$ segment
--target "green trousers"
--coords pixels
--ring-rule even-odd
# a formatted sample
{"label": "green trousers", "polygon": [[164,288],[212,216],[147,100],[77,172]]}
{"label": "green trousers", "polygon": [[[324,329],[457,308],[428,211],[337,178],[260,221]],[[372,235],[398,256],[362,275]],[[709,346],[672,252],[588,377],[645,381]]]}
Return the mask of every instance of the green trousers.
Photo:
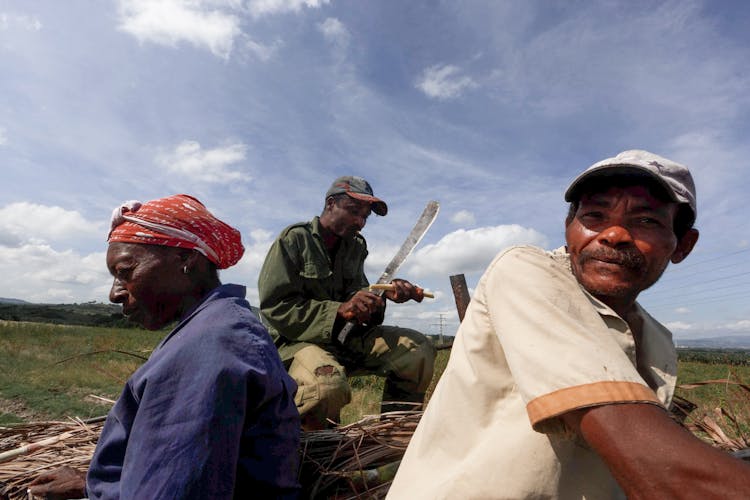
{"label": "green trousers", "polygon": [[351,401],[351,390],[346,377],[354,375],[375,374],[386,378],[380,412],[420,409],[427,389],[432,379],[436,351],[431,341],[418,331],[392,326],[377,326],[368,329],[356,328],[351,331],[344,345],[333,344],[324,346],[308,343],[292,343],[279,348],[279,352],[289,373],[298,385],[295,401],[302,418],[303,427],[307,430],[321,429],[329,426],[329,421],[340,422],[340,410]]}

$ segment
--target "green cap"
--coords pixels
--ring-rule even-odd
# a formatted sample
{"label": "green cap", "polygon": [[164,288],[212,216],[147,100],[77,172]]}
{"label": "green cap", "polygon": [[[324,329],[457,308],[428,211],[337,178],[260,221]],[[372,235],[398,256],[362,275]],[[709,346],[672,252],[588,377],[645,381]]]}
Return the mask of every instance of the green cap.
{"label": "green cap", "polygon": [[373,195],[373,191],[370,185],[365,179],[355,176],[343,176],[336,179],[332,184],[326,194],[326,198],[338,194],[346,194],[355,199],[370,202],[372,206],[372,210],[378,215],[385,216],[388,210],[386,203]]}

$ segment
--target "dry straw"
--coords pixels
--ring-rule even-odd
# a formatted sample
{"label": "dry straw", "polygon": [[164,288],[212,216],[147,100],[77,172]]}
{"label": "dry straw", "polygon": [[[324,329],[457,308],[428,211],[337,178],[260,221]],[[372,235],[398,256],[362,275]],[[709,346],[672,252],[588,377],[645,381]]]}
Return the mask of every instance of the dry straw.
{"label": "dry straw", "polygon": [[0,498],[12,500],[28,499],[26,489],[29,482],[40,474],[64,465],[83,470],[87,468],[101,430],[103,418],[84,421],[75,418],[68,421],[38,422],[0,427],[0,456],[4,456],[6,460],[0,460]]}
{"label": "dry straw", "polygon": [[[366,417],[355,423],[327,430],[303,432],[301,443],[302,462],[300,481],[303,487],[302,498],[333,498],[337,500],[384,498],[407,446],[423,412],[407,412],[393,412]],[[75,419],[62,422],[41,422],[0,427],[0,500],[27,500],[27,484],[41,473],[65,465],[86,471],[102,426],[103,417],[86,421]],[[743,457],[749,454],[750,441],[740,431],[740,426],[732,412],[720,408],[695,420],[688,417],[697,406],[683,398],[675,397],[672,411],[677,421],[715,446]],[[750,386],[725,380],[715,380],[679,386],[686,390],[702,385],[719,383],[738,387],[743,392],[750,393]],[[738,437],[730,438],[718,422],[734,427]]]}
{"label": "dry straw", "polygon": [[[744,433],[738,414],[738,409],[733,407],[734,405],[730,397],[723,402],[725,407],[718,407],[705,414],[695,418],[685,418],[684,426],[696,435],[703,435],[705,439],[715,446],[726,451],[734,452],[736,456],[744,458],[750,456],[750,439]],[[737,389],[740,393],[739,400],[747,405],[750,395],[750,385],[728,379],[718,379],[682,384],[678,388],[689,390],[708,385],[723,385],[727,391],[731,388]],[[736,437],[729,437],[726,428],[732,428]],[[691,405],[694,407],[683,410],[685,417],[694,409],[696,405]],[[724,428],[718,423],[724,423]]]}
{"label": "dry straw", "polygon": [[[381,415],[366,417],[356,423],[327,430],[304,432],[302,436],[302,464],[300,480],[303,486],[303,498],[369,499],[383,498],[401,458],[421,416],[421,412],[392,412]],[[72,419],[68,421],[40,422],[0,427],[0,456],[7,456],[4,462],[0,460],[0,499],[27,500],[27,484],[40,474],[64,465],[86,471],[101,430],[103,418],[86,421]]]}

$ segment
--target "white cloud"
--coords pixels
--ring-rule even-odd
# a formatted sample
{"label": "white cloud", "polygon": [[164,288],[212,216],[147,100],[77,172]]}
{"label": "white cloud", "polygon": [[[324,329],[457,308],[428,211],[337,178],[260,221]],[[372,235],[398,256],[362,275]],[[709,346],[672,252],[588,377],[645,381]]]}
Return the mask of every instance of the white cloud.
{"label": "white cloud", "polygon": [[247,147],[243,144],[234,144],[213,149],[203,150],[198,142],[192,141],[183,141],[170,153],[164,153],[157,156],[156,161],[173,173],[184,176],[197,181],[211,183],[224,184],[236,181],[247,181],[252,178],[248,175],[236,170],[232,170],[230,166],[244,160]]}
{"label": "white cloud", "polygon": [[221,279],[223,283],[235,283],[247,285],[247,300],[254,306],[258,306],[259,302],[259,296],[257,286],[257,280],[259,273],[268,251],[275,237],[275,233],[262,229],[257,229],[249,231],[251,242],[243,238],[243,243],[245,247],[245,252],[241,260],[234,266],[221,272]]}
{"label": "white cloud", "polygon": [[338,19],[332,18],[328,18],[323,22],[318,24],[319,29],[323,34],[325,38],[340,47],[345,47],[349,44],[350,36],[351,36],[347,28]]}
{"label": "white cloud", "polygon": [[256,242],[261,243],[269,243],[273,235],[271,231],[263,229],[255,229],[250,231],[250,235],[252,239]]}
{"label": "white cloud", "polygon": [[119,0],[120,29],[132,35],[140,41],[175,47],[183,41],[196,47],[206,49],[215,55],[224,59],[229,58],[239,38],[244,41],[238,46],[251,52],[262,61],[268,61],[278,50],[280,42],[266,44],[250,38],[241,28],[242,16],[248,13],[254,17],[279,13],[298,12],[304,7],[317,8],[329,3],[329,0],[250,0],[245,8],[241,0]]}
{"label": "white cloud", "polygon": [[468,230],[461,229],[448,234],[434,244],[428,245],[418,251],[415,256],[411,271],[415,276],[440,275],[444,276],[452,274],[482,272],[500,250],[509,246],[519,244],[530,244],[546,247],[547,243],[546,238],[536,230],[518,225],[501,225]]}
{"label": "white cloud", "polygon": [[724,328],[733,332],[741,331],[746,332],[750,332],[750,320],[740,320],[724,325]]}
{"label": "white cloud", "polygon": [[[656,130],[677,130],[708,123],[727,124],[747,107],[747,73],[739,69],[747,56],[746,44],[736,43],[731,35],[725,36],[721,29],[720,16],[706,15],[703,1],[686,2],[662,2],[653,9],[633,9],[622,3],[606,2],[591,4],[585,9],[571,9],[566,15],[557,17],[550,27],[529,37],[523,29],[525,23],[516,23],[513,31],[497,30],[495,44],[502,56],[492,74],[497,98],[551,118],[567,117],[573,120],[585,111],[595,115],[605,106],[610,116],[617,116],[637,124],[634,129]],[[530,15],[534,9],[533,2],[526,2]],[[696,61],[700,61],[701,71],[695,71]],[[616,17],[619,22],[602,22]],[[533,16],[523,16],[524,21],[529,22]]]}
{"label": "white cloud", "polygon": [[476,88],[477,84],[468,76],[462,76],[460,68],[452,65],[435,65],[424,70],[420,79],[414,85],[429,97],[444,100],[455,98],[459,97],[465,90],[469,89]]}
{"label": "white cloud", "polygon": [[258,17],[264,15],[289,12],[299,12],[303,7],[312,8],[318,8],[329,3],[329,0],[251,0],[248,5],[249,10],[253,16]]}
{"label": "white cloud", "polygon": [[461,210],[452,216],[450,220],[455,224],[460,225],[472,225],[476,223],[475,217],[473,213],[469,211],[465,210]]}
{"label": "white cloud", "polygon": [[104,238],[103,228],[101,224],[88,221],[78,212],[68,210],[55,206],[47,206],[25,202],[16,202],[0,208],[0,245],[16,247],[28,243],[37,244],[64,241],[70,242],[83,239]]}
{"label": "white cloud", "polygon": [[104,252],[82,255],[71,250],[58,251],[46,244],[27,244],[16,248],[0,247],[0,274],[4,277],[0,282],[0,296],[21,299],[33,302],[83,302],[93,300],[106,302],[110,280],[106,267]]}
{"label": "white cloud", "polygon": [[[55,206],[47,206],[25,202],[19,202],[0,207],[0,275],[4,277],[0,282],[0,296],[23,299],[32,302],[82,302],[91,300],[106,301],[109,287],[109,281],[104,252],[86,254],[72,250],[71,246],[90,247],[96,245],[103,249],[105,237],[103,223],[88,221],[78,212]],[[66,246],[64,250],[54,248],[61,245]]]}
{"label": "white cloud", "polygon": [[675,308],[675,312],[679,314],[686,314],[690,312],[690,309],[685,307],[680,307],[676,309]]}
{"label": "white cloud", "polygon": [[6,133],[6,129],[2,127],[0,127],[0,146],[7,145],[8,141]]}
{"label": "white cloud", "polygon": [[40,31],[42,28],[42,24],[36,17],[24,15],[20,15],[4,13],[0,13],[0,30],[6,30],[15,27],[31,31]]}
{"label": "white cloud", "polygon": [[665,322],[664,324],[668,329],[672,331],[676,338],[680,338],[684,339],[691,338],[706,338],[722,336],[750,335],[750,319],[735,320],[730,322],[704,318],[703,320],[690,323],[681,321]]}
{"label": "white cloud", "polygon": [[271,59],[283,44],[277,41],[269,45],[260,43],[250,39],[247,39],[244,46],[259,59],[265,62]]}
{"label": "white cloud", "polygon": [[120,29],[135,36],[140,42],[150,42],[163,45],[174,46],[183,41],[198,47],[210,50],[214,55],[227,59],[231,52],[235,38],[241,35],[240,20],[230,9],[238,7],[237,3],[230,0],[223,2],[207,0],[121,0],[119,9],[121,21]]}
{"label": "white cloud", "polygon": [[671,331],[675,333],[689,331],[693,329],[694,325],[684,322],[676,321],[668,322],[664,325]]}

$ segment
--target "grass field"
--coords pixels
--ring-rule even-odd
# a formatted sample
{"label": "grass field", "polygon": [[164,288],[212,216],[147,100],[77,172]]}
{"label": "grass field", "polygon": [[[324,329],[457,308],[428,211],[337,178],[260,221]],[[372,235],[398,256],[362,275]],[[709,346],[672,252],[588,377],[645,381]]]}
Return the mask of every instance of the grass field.
{"label": "grass field", "polygon": [[[68,416],[88,418],[105,414],[110,405],[91,396],[116,399],[126,379],[144,360],[165,334],[137,329],[122,329],[66,326],[16,322],[0,322],[0,424],[64,418]],[[677,394],[698,405],[691,415],[693,419],[709,416],[716,421],[730,438],[750,436],[750,392],[736,384],[722,383],[690,389],[678,389]],[[711,362],[680,361],[678,375],[678,384],[724,379],[740,383],[750,382],[750,366]],[[355,421],[364,415],[378,413],[383,380],[372,375],[352,378],[353,398],[342,414],[344,424]],[[447,362],[450,350],[441,350],[437,360],[436,373],[428,393],[428,399]]]}
{"label": "grass field", "polygon": [[[350,381],[352,388],[352,402],[342,410],[342,423],[346,424],[359,420],[362,416],[380,413],[380,404],[384,381],[383,378],[375,376],[361,376],[357,377],[352,377]],[[442,350],[438,352],[435,367],[435,374],[426,395],[426,400],[429,401],[429,398],[435,387],[448,361],[450,350]]]}
{"label": "grass field", "polygon": [[0,322],[0,423],[40,420],[75,416],[86,418],[106,414],[110,405],[89,396],[92,395],[113,399],[118,396],[128,376],[144,361],[163,334],[137,329],[123,329],[54,325],[38,323]]}
{"label": "grass field", "polygon": [[[698,382],[709,381],[727,381],[708,384],[690,389],[678,388],[676,394],[696,404],[697,408],[689,416],[690,421],[694,422],[699,421],[707,417],[716,422],[729,439],[738,439],[740,443],[750,443],[750,386],[750,366],[688,361],[679,363],[678,370],[678,385],[683,386]],[[705,437],[705,433],[697,433],[700,437]]]}

